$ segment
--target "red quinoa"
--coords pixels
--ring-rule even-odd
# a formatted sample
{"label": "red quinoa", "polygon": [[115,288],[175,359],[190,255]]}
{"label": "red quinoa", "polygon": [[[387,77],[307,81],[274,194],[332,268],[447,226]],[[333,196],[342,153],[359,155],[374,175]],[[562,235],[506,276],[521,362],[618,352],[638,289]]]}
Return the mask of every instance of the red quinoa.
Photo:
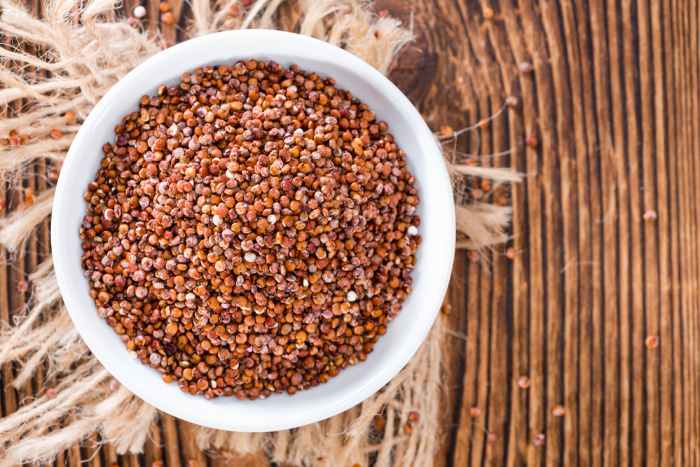
{"label": "red quinoa", "polygon": [[348,366],[363,361],[411,291],[410,271],[414,268],[420,218],[414,214],[419,200],[404,154],[370,108],[344,90],[336,89],[334,80],[269,62],[265,63],[250,59],[231,66],[205,67],[183,74],[181,84],[160,87],[156,96],[142,96],[138,111],[125,116],[115,130],[114,143],[104,144],[101,167],[85,193],[87,212],[80,230],[83,251],[82,261],[98,313],[121,337],[131,354],[162,373],[164,382],[176,381],[183,391],[209,398],[223,395],[254,399],[285,391],[290,394],[321,384]]}

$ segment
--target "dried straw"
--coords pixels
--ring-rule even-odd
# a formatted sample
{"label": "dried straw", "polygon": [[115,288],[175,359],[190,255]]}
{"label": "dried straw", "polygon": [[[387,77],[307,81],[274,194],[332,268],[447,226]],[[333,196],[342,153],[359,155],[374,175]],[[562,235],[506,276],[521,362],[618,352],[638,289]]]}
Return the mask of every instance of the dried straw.
{"label": "dried straw", "polygon": [[[79,122],[122,76],[159,50],[155,40],[123,21],[112,21],[119,0],[47,0],[44,9],[46,20],[37,19],[20,0],[0,0],[0,33],[41,52],[33,54],[8,46],[0,49],[0,122],[0,136],[15,128],[30,135],[30,139],[20,147],[0,147],[0,181],[7,181],[36,162],[61,163],[79,126],[62,116],[73,111]],[[140,453],[160,414],[124,388],[110,388],[111,376],[89,352],[71,323],[60,296],[50,258],[29,275],[34,291],[25,318],[4,329],[0,338],[0,363],[14,362],[19,369],[12,385],[23,387],[39,367],[44,367],[57,382],[54,388],[28,401],[14,413],[0,420],[0,466],[49,461],[62,451],[98,432],[102,441],[112,443],[118,453]],[[199,428],[196,433],[197,444],[204,449],[224,449],[242,454],[265,451],[273,462],[297,466],[314,465],[323,458],[327,465],[366,465],[372,460],[377,466],[431,465],[436,451],[441,392],[441,326],[439,318],[426,341],[405,369],[382,390],[358,406],[328,420],[297,429],[263,434],[235,433]],[[398,53],[413,37],[396,19],[376,16],[364,0],[258,0],[247,10],[235,0],[191,0],[193,19],[187,34],[192,37],[231,28],[277,28],[313,36],[349,50],[386,74]],[[509,208],[460,200],[457,210],[458,226],[467,236],[470,248],[483,248],[503,241],[510,216]],[[33,205],[0,221],[0,243],[11,252],[20,252],[33,231],[51,212],[53,188],[38,194]],[[446,144],[448,167],[454,178],[479,177],[505,182],[519,178],[507,169],[471,167],[454,163]],[[410,434],[403,430],[411,410],[421,413]],[[386,418],[386,427],[379,431],[373,426],[378,413]],[[58,141],[48,138],[50,131],[57,128],[65,135]],[[236,4],[243,15],[230,16],[230,8]],[[60,424],[61,428],[48,431],[48,427]],[[21,106],[19,113],[6,111]]]}

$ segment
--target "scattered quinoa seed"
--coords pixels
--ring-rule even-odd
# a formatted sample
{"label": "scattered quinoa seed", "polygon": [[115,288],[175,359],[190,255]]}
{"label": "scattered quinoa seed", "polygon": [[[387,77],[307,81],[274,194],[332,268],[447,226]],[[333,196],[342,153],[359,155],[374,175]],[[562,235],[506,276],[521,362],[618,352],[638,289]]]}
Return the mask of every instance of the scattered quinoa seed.
{"label": "scattered quinoa seed", "polygon": [[521,376],[520,378],[519,376],[517,383],[520,388],[525,389],[529,388],[531,384],[531,380],[526,376]]}
{"label": "scattered quinoa seed", "polygon": [[452,127],[451,126],[445,125],[446,126],[441,126],[440,130],[440,134],[444,137],[451,137],[454,135],[454,131]]}
{"label": "scattered quinoa seed", "polygon": [[517,257],[517,253],[513,247],[509,247],[508,249],[507,247],[505,254],[508,259],[512,260],[516,258]]}
{"label": "scattered quinoa seed", "polygon": [[22,280],[17,283],[17,288],[20,293],[26,293],[29,289],[29,285],[28,281],[24,280]]}
{"label": "scattered quinoa seed", "polygon": [[452,313],[452,305],[450,304],[446,304],[441,307],[442,314],[449,315]]}
{"label": "scattered quinoa seed", "polygon": [[533,148],[535,148],[538,146],[539,142],[537,138],[537,137],[530,135],[525,138],[525,142],[526,146]]}
{"label": "scattered quinoa seed", "polygon": [[383,415],[378,415],[375,419],[375,428],[380,431],[384,429],[386,424],[386,417]]}
{"label": "scattered quinoa seed", "polygon": [[164,24],[169,25],[174,23],[174,16],[172,12],[168,11],[167,11],[161,14],[161,20]]}
{"label": "scattered quinoa seed", "polygon": [[57,129],[55,129],[50,132],[50,137],[55,140],[57,140],[61,139],[62,135],[62,134],[61,130]]}
{"label": "scattered quinoa seed", "polygon": [[649,222],[653,221],[657,219],[657,214],[655,210],[646,210],[643,215],[643,219],[648,222]]}
{"label": "scattered quinoa seed", "polygon": [[541,447],[545,445],[545,435],[543,434],[539,434],[535,436],[533,440],[533,444],[538,447]]}
{"label": "scattered quinoa seed", "polygon": [[171,10],[171,8],[168,2],[164,1],[163,1],[159,3],[159,9],[161,13],[165,13]]}
{"label": "scattered quinoa seed", "polygon": [[418,422],[420,417],[420,414],[416,411],[410,411],[408,415],[408,419],[412,422]]}
{"label": "scattered quinoa seed", "polygon": [[492,432],[491,432],[486,435],[486,439],[489,444],[493,444],[496,443],[498,438],[496,434]]}
{"label": "scattered quinoa seed", "polygon": [[145,17],[147,13],[147,12],[146,8],[140,5],[137,5],[133,10],[133,16],[139,19],[141,19]]}
{"label": "scattered quinoa seed", "polygon": [[467,256],[470,262],[474,263],[479,261],[480,257],[480,255],[477,251],[473,250],[471,250],[467,252]]}
{"label": "scattered quinoa seed", "polygon": [[483,9],[482,14],[483,18],[488,20],[493,18],[494,16],[494,10],[488,7]]}
{"label": "scattered quinoa seed", "polygon": [[522,62],[519,66],[519,68],[520,72],[525,73],[529,73],[533,71],[533,67],[531,63],[529,62]]}
{"label": "scattered quinoa seed", "polygon": [[656,349],[659,345],[660,341],[658,336],[648,336],[645,340],[645,344],[647,348],[652,349]]}
{"label": "scattered quinoa seed", "polygon": [[512,108],[514,108],[518,106],[519,102],[518,98],[513,96],[508,96],[505,101],[508,106]]}
{"label": "scattered quinoa seed", "polygon": [[47,388],[44,394],[48,399],[51,399],[55,397],[56,396],[56,392],[55,388]]}
{"label": "scattered quinoa seed", "polygon": [[563,405],[555,405],[552,409],[552,414],[556,417],[560,417],[564,416],[565,412],[565,409]]}
{"label": "scattered quinoa seed", "polygon": [[481,409],[477,407],[472,407],[470,410],[470,415],[472,418],[476,418],[480,416],[481,414]]}

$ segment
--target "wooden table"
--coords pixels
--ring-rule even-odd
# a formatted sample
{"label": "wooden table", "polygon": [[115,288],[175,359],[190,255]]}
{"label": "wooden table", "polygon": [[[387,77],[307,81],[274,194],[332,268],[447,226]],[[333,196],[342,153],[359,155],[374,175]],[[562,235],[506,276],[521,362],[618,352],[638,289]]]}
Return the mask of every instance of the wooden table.
{"label": "wooden table", "polygon": [[[458,129],[490,115],[511,95],[521,103],[481,132],[481,155],[515,149],[509,157],[494,158],[494,165],[510,165],[528,176],[512,190],[514,216],[512,245],[519,254],[511,261],[497,247],[487,267],[469,261],[465,252],[457,253],[448,301],[454,309],[447,318],[452,332],[446,340],[449,397],[444,412],[443,448],[436,465],[641,465],[688,465],[700,463],[699,361],[700,245],[697,234],[700,205],[700,11],[697,0],[576,1],[381,0],[377,5],[413,25],[417,40],[403,55],[391,77],[437,129],[444,124]],[[189,424],[166,417],[145,455],[118,458],[109,446],[96,456],[94,446],[76,447],[67,453],[64,461],[77,467],[81,458],[89,465],[151,465],[154,459],[164,459],[168,466],[185,465],[190,458],[202,465],[224,465],[221,456],[208,457],[196,449]],[[4,313],[23,304],[15,285],[48,247],[39,238],[23,261],[7,267],[9,295]],[[181,0],[170,0],[178,24],[184,27],[189,7]],[[174,25],[162,27],[167,39],[174,42],[180,38]],[[150,18],[158,18],[158,1],[144,1]],[[268,465],[264,459],[252,456],[235,465]],[[522,143],[529,134],[539,138],[538,148],[528,148]],[[648,336],[658,336],[660,345],[650,349],[644,344]],[[566,415],[557,418],[552,412],[554,405],[563,405]],[[526,375],[532,385],[522,390],[516,381]],[[482,8],[493,7],[493,19],[482,19]],[[130,13],[138,1],[125,0],[123,9]],[[531,73],[519,72],[521,62],[532,63]],[[534,437],[545,433],[545,446],[535,446]],[[658,213],[656,220],[643,220],[647,209]],[[477,150],[473,140],[463,142],[464,150]],[[485,431],[496,434],[496,442],[487,444]],[[471,407],[481,408],[480,417],[470,417]],[[14,398],[6,393],[4,409]]]}

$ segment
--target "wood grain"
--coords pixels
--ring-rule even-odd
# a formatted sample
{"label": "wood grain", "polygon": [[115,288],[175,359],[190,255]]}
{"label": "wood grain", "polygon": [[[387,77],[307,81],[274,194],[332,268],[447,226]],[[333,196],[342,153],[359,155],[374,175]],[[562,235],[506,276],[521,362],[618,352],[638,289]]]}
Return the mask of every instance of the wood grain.
{"label": "wood grain", "polygon": [[[518,97],[519,105],[500,116],[487,128],[460,141],[460,150],[481,154],[499,153],[514,148],[509,156],[485,159],[487,164],[512,167],[528,175],[522,183],[497,193],[509,196],[514,208],[511,246],[519,253],[513,261],[504,257],[505,246],[497,248],[480,262],[472,263],[464,252],[458,252],[446,302],[452,305],[445,345],[447,370],[441,451],[435,465],[700,465],[700,403],[697,393],[700,370],[700,246],[697,234],[700,222],[700,9],[698,0],[595,0],[576,2],[549,0],[379,0],[376,5],[412,25],[416,40],[403,54],[390,78],[408,95],[436,130],[445,125],[460,128],[493,114],[509,95]],[[111,447],[102,448],[90,465],[150,465],[161,458],[169,466],[186,466],[191,459],[203,465],[268,465],[262,455],[227,461],[218,453],[198,452],[189,425],[166,416],[142,456],[118,456]],[[0,320],[21,313],[25,298],[15,286],[48,252],[48,225],[30,241],[26,254],[0,271]],[[163,27],[163,37],[171,44],[181,39],[190,9],[183,0],[169,1],[177,22]],[[77,467],[96,452],[88,446],[67,451],[64,463]],[[32,388],[5,391],[2,400],[3,414],[16,410],[17,397],[30,393]],[[148,11],[148,28],[154,32],[160,25],[157,1],[142,0]],[[659,336],[660,346],[652,350],[645,346],[646,336]],[[25,186],[44,187],[42,177],[26,177]],[[13,369],[6,365],[1,372],[5,388],[12,378]],[[130,13],[139,1],[125,0],[121,15]],[[529,134],[540,140],[536,149],[522,144]],[[565,416],[554,417],[552,407],[563,404]],[[652,209],[659,217],[647,223],[642,215]],[[526,375],[532,384],[525,390],[516,381]],[[532,73],[518,71],[522,62],[532,63]],[[495,17],[485,21],[482,9],[493,8]],[[10,207],[18,204],[18,195],[7,192]],[[533,440],[544,433],[546,445],[536,446]],[[472,406],[482,410],[477,418],[470,414]],[[486,433],[496,434],[496,442],[488,443]],[[39,0],[30,0],[40,15]]]}

